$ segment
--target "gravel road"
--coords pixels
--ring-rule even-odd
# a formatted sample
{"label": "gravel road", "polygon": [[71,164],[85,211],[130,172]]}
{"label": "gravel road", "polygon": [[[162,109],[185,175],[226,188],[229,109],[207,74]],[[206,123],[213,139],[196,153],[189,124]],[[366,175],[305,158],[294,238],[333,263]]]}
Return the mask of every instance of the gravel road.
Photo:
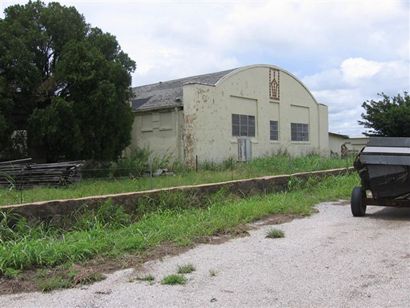
{"label": "gravel road", "polygon": [[[268,307],[410,307],[410,209],[393,209],[369,206],[367,216],[363,218],[353,218],[346,203],[324,203],[317,206],[319,212],[310,217],[275,226],[285,232],[286,237],[281,239],[265,239],[266,232],[273,227],[256,222],[257,229],[250,231],[250,236],[236,239],[217,245],[201,245],[180,255],[146,263],[144,271],[136,273],[131,269],[119,271],[109,275],[106,280],[86,287],[53,292],[48,294],[37,293],[0,296],[0,307],[162,307],[166,306],[191,307],[230,307],[235,306]],[[177,265],[192,263],[197,271],[187,275],[188,281],[185,286],[165,286],[157,282],[165,276],[176,272]],[[151,274],[157,279],[153,285],[142,281],[129,282],[134,276]],[[214,271],[217,275],[211,276],[210,271]]]}

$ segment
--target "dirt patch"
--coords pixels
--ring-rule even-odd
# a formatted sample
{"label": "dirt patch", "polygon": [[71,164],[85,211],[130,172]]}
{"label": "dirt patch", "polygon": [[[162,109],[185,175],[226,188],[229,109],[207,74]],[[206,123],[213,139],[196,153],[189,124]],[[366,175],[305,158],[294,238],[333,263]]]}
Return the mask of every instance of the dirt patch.
{"label": "dirt patch", "polygon": [[23,292],[33,292],[38,290],[35,283],[35,271],[30,270],[23,273],[17,278],[10,278],[0,277],[0,295],[5,294],[9,294]]}
{"label": "dirt patch", "polygon": [[275,215],[271,217],[269,217],[257,224],[260,225],[270,225],[281,224],[292,221],[292,220],[296,218],[300,218],[303,216],[293,215]]}
{"label": "dirt patch", "polygon": [[[191,249],[197,244],[221,244],[235,238],[249,236],[249,230],[255,229],[259,226],[274,224],[281,224],[304,216],[298,215],[274,214],[254,224],[243,224],[238,226],[231,230],[218,232],[213,236],[198,237],[193,245],[181,246],[171,242],[165,242],[158,246],[139,254],[126,254],[118,258],[101,257],[101,256],[80,264],[75,264],[67,268],[67,266],[60,266],[53,268],[33,270],[26,270],[15,278],[0,277],[0,295],[25,292],[48,291],[61,288],[70,288],[78,286],[86,285],[105,278],[102,273],[107,274],[121,269],[130,268],[134,268],[139,272],[144,272],[143,264],[148,261],[153,260],[161,260],[166,256],[173,256],[181,254]],[[51,280],[56,280],[59,282],[54,285],[48,285],[45,289],[44,284]]]}
{"label": "dirt patch", "polygon": [[331,205],[335,205],[344,206],[348,205],[351,203],[347,200],[339,200],[331,203],[333,204]]}
{"label": "dirt patch", "polygon": [[[268,225],[273,225],[286,223],[291,221],[295,219],[298,219],[306,217],[306,215],[286,214],[275,214],[268,216],[252,224],[254,228],[256,227]],[[319,212],[315,209],[312,209],[312,214]]]}
{"label": "dirt patch", "polygon": [[249,225],[247,225],[243,224],[236,227],[232,230],[223,232],[220,232],[213,236],[202,237],[197,240],[196,243],[209,244],[221,244],[231,239],[235,238],[248,236],[250,235],[248,231],[256,228]]}

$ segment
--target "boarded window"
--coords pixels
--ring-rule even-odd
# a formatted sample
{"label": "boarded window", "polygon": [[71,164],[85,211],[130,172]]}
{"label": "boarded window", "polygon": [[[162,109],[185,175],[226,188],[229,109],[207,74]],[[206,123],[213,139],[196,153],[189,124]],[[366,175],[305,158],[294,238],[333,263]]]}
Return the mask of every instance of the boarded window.
{"label": "boarded window", "polygon": [[255,117],[250,115],[246,115],[232,114],[232,135],[235,136],[254,137],[255,135]]}
{"label": "boarded window", "polygon": [[291,123],[291,140],[294,141],[309,141],[309,128],[308,124],[296,123]]}
{"label": "boarded window", "polygon": [[152,115],[151,113],[145,113],[141,115],[142,127],[142,131],[144,132],[148,131],[152,131],[153,130]]}
{"label": "boarded window", "polygon": [[158,115],[160,115],[160,130],[172,130],[173,124],[173,120],[172,113],[170,112],[162,112]]}
{"label": "boarded window", "polygon": [[278,140],[278,121],[270,121],[270,140]]}

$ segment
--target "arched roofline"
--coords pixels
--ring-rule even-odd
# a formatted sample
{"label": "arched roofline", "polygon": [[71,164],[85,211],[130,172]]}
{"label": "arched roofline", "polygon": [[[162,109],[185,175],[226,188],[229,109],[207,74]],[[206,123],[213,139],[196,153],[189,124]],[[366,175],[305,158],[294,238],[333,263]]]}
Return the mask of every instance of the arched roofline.
{"label": "arched roofline", "polygon": [[308,93],[316,104],[321,105],[328,106],[326,105],[318,102],[316,99],[304,83],[300,81],[297,77],[288,71],[277,66],[268,64],[253,64],[255,65],[251,65],[245,66],[235,69],[222,77],[215,83],[215,87],[217,87],[218,86],[231,77],[237,74],[250,69],[263,67],[264,68],[271,68],[276,69],[283,72],[287,74],[300,84]]}

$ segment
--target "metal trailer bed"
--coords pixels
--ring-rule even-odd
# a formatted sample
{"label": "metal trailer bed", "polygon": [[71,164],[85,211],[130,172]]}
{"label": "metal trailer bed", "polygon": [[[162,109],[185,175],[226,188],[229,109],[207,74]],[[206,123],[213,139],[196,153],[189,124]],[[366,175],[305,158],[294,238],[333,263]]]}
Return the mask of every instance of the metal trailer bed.
{"label": "metal trailer bed", "polygon": [[410,206],[410,138],[398,137],[371,137],[368,143],[357,156],[354,163],[354,168],[358,171],[361,181],[361,187],[355,187],[352,192],[351,199],[351,209],[353,216],[358,217],[366,215],[366,205],[390,206],[399,207],[406,206]]}

